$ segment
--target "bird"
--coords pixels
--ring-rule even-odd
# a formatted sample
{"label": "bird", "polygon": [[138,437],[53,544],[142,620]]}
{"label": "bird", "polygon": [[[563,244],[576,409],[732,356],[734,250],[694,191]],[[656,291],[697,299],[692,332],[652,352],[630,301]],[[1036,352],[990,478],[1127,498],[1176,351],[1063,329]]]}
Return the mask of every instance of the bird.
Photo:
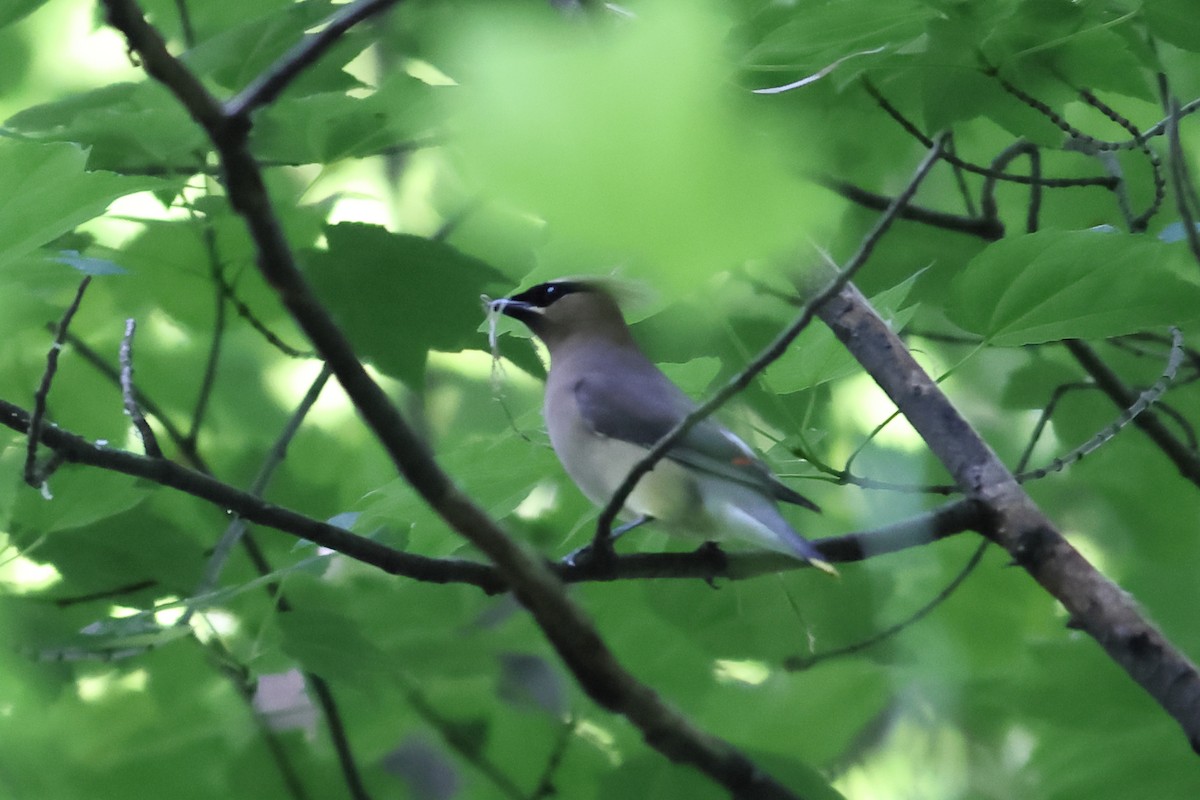
{"label": "bird", "polygon": [[[592,503],[604,508],[630,471],[658,441],[698,405],[645,356],[633,337],[607,280],[566,278],[541,283],[511,296],[489,301],[489,311],[519,320],[546,345],[550,360],[542,410],[553,449],[568,475]],[[828,572],[836,572],[819,550],[788,523],[777,506],[781,501],[819,512],[819,506],[781,482],[745,442],[713,419],[704,418],[678,440],[632,490],[618,516],[629,522],[613,531],[613,538],[648,521],[662,525],[667,532],[708,541],[735,540],[791,556]]]}

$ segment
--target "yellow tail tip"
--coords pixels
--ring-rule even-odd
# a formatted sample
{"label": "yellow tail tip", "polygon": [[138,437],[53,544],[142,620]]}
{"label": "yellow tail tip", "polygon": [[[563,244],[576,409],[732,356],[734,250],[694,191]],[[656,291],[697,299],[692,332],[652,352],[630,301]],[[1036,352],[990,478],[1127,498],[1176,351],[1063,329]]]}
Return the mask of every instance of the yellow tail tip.
{"label": "yellow tail tip", "polygon": [[835,577],[840,577],[839,571],[829,562],[822,559],[814,559],[810,558],[807,559],[809,564],[825,573]]}

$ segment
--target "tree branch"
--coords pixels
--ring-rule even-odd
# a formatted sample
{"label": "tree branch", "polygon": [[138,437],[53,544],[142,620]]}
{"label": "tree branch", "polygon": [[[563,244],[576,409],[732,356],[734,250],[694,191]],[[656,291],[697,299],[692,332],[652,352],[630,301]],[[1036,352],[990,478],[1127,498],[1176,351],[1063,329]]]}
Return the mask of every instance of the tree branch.
{"label": "tree branch", "polygon": [[119,377],[124,409],[131,420],[143,444],[144,451],[147,456],[155,458],[162,458],[163,454],[153,430],[145,418],[137,402],[137,394],[133,379],[133,341],[136,325],[134,318],[128,318],[125,324],[125,330],[119,352],[121,368]]}
{"label": "tree branch", "polygon": [[[58,427],[43,429],[40,441],[66,461],[138,477],[189,494],[255,523],[287,533],[392,574],[424,582],[469,584],[493,595],[509,590],[498,570],[489,565],[465,559],[437,559],[406,553],[302,514],[267,503],[259,497],[168,460],[147,458],[127,451],[104,448]],[[608,570],[589,562],[575,565],[547,564],[564,583],[645,579],[747,579],[770,573],[805,568],[806,564],[785,555],[767,552],[746,552],[718,555],[703,549],[688,553],[644,553],[619,556]],[[831,563],[850,563],[926,544],[968,530],[982,531],[985,521],[979,506],[968,500],[958,500],[929,512],[881,528],[814,540],[814,544]],[[28,434],[29,413],[0,399],[0,425]],[[71,598],[70,603],[89,599]]]}
{"label": "tree branch", "polygon": [[[1096,186],[1111,189],[1115,188],[1117,180],[1110,176],[1083,178],[1047,178],[1026,176],[1004,172],[1000,172],[965,161],[955,155],[947,154],[943,156],[947,162],[968,172],[1014,183],[1030,185],[1034,184],[1049,188],[1058,188]],[[905,131],[927,148],[932,145],[933,140],[918,128],[887,100],[871,82],[864,79],[863,84],[865,89],[887,114],[893,118]]]}
{"label": "tree branch", "polygon": [[37,455],[38,433],[42,430],[47,400],[52,383],[57,371],[58,360],[69,325],[80,306],[84,294],[91,281],[91,275],[83,277],[72,300],[58,324],[53,342],[47,356],[45,369],[34,397],[34,408],[29,424],[29,429],[32,433],[28,440],[24,472],[24,479],[28,485],[46,491],[44,484],[49,471],[37,467]]}
{"label": "tree branch", "polygon": [[[402,552],[328,524],[266,502],[207,475],[165,459],[152,459],[122,450],[106,448],[52,425],[40,430],[40,443],[52,448],[68,462],[93,466],[141,478],[179,490],[237,514],[252,522],[287,532],[377,567],[389,573],[436,583],[469,583],[491,591],[502,590],[503,584],[497,581],[495,572],[485,565],[465,560],[434,559]],[[22,433],[28,433],[30,425],[29,413],[13,404],[0,400],[0,424]]]}
{"label": "tree branch", "polygon": [[[912,205],[907,205],[899,211],[899,217],[934,227],[978,237],[986,241],[996,241],[1004,236],[1004,226],[998,219],[956,215]],[[892,198],[869,191],[854,184],[827,176],[818,176],[814,179],[821,185],[863,207],[878,211],[885,211],[894,202]]]}
{"label": "tree branch", "polygon": [[1194,749],[1200,750],[1200,673],[1138,610],[1130,597],[1100,573],[1074,549],[1027,495],[1001,461],[951,403],[854,286],[847,286],[836,298],[818,309],[822,318],[903,413],[967,495],[985,505],[990,521],[988,536],[1005,548],[1030,575],[1069,610],[1073,625],[1085,631],[1180,724]]}

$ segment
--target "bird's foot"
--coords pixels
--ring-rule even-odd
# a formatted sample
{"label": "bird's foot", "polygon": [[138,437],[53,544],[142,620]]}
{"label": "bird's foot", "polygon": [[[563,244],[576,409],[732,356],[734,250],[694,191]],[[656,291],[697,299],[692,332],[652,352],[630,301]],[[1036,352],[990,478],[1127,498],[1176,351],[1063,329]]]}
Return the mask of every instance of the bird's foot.
{"label": "bird's foot", "polygon": [[695,550],[694,554],[703,560],[711,569],[714,575],[704,579],[714,589],[719,588],[715,583],[715,574],[724,572],[728,566],[728,557],[722,548],[715,541],[706,541]]}
{"label": "bird's foot", "polygon": [[564,565],[572,567],[582,567],[592,565],[599,567],[609,567],[615,562],[616,556],[611,539],[601,539],[580,547],[564,556],[561,561]]}

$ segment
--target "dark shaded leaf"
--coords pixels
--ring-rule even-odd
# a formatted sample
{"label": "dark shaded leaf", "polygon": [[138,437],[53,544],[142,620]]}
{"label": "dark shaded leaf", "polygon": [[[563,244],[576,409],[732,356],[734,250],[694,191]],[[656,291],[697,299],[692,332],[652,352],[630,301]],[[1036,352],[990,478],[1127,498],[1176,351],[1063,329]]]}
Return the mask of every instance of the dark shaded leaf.
{"label": "dark shaded leaf", "polygon": [[505,281],[502,275],[480,260],[462,254],[446,244],[411,235],[391,233],[380,227],[346,222],[327,229],[328,250],[309,253],[306,259],[307,271],[323,300],[329,305],[362,357],[413,386],[422,384],[426,353],[431,349],[457,351],[481,341],[478,326],[483,313],[480,296]]}

